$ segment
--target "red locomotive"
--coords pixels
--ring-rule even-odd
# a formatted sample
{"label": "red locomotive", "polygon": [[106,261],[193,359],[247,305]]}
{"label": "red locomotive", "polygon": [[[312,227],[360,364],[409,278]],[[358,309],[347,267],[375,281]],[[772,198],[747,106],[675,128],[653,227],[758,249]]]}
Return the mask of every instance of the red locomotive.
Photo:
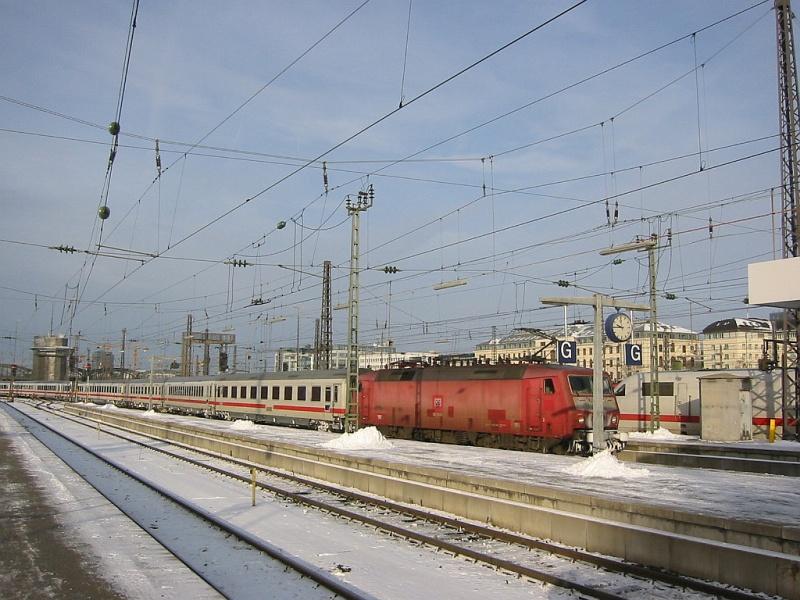
{"label": "red locomotive", "polygon": [[[552,365],[531,364],[527,365],[482,365],[466,367],[433,367],[380,370],[361,374],[360,413],[361,426],[373,425],[390,437],[525,450],[588,453],[591,447],[592,417],[592,370]],[[607,379],[604,383],[604,426],[607,446],[620,449],[624,442],[618,431],[619,410]]]}

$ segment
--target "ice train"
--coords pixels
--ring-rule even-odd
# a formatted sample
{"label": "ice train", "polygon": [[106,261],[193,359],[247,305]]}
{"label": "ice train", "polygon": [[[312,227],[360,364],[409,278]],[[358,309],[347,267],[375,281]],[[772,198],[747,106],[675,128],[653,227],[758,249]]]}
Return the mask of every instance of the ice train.
{"label": "ice train", "polygon": [[[517,365],[480,365],[464,367],[414,367],[363,371],[359,376],[359,413],[361,426],[373,425],[390,437],[525,450],[588,453],[592,446],[592,373],[590,369],[542,364]],[[211,377],[175,378],[153,381],[131,379],[66,383],[21,381],[14,383],[13,396],[69,401],[103,403],[228,419],[247,419],[262,423],[342,431],[346,409],[346,372],[336,371],[298,371],[254,374],[223,374]],[[604,443],[620,450],[627,436],[619,431],[619,410],[608,380],[604,380]],[[0,397],[12,394],[10,382],[0,382]]]}

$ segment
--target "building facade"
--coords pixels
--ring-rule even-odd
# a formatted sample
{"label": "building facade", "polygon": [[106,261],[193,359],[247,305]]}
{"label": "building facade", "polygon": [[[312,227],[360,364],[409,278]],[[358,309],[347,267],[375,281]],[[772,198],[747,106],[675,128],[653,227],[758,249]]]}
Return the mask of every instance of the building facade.
{"label": "building facade", "polygon": [[765,339],[780,337],[782,332],[775,336],[770,321],[766,319],[746,318],[731,318],[714,322],[703,329],[703,338],[701,346],[702,366],[706,369],[729,369],[758,368],[759,360],[764,354],[764,343]]}
{"label": "building facade", "polygon": [[[381,345],[373,345],[369,346],[360,346],[358,352],[359,369],[377,369],[384,368],[393,363],[404,362],[431,362],[439,356],[439,352],[405,352],[397,350],[395,346]],[[275,355],[275,371],[293,371],[298,370],[298,356],[296,348],[281,348]],[[347,369],[347,345],[334,345],[331,354],[331,369]],[[314,351],[313,347],[308,346],[300,348],[299,357],[299,370],[309,370],[317,368],[314,358]]]}
{"label": "building facade", "polygon": [[[529,362],[532,357],[538,357],[548,362],[557,362],[556,347],[553,338],[576,341],[577,351],[577,366],[592,368],[594,364],[594,324],[576,323],[567,327],[566,336],[563,330],[548,332],[526,328],[516,329],[506,336],[477,345],[475,355],[478,360],[492,362],[503,361],[514,362]],[[658,362],[660,370],[675,370],[697,368],[700,359],[699,338],[697,333],[684,328],[657,322]],[[603,358],[603,369],[616,381],[636,372],[650,370],[650,329],[648,321],[635,324],[631,342],[642,346],[642,366],[625,366],[624,361],[624,344],[604,341]]]}

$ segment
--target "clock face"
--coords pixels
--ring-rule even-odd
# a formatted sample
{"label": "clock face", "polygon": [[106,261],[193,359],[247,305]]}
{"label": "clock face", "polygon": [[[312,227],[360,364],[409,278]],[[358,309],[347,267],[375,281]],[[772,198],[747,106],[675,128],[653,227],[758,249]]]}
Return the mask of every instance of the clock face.
{"label": "clock face", "polygon": [[632,324],[630,319],[625,313],[617,313],[609,316],[606,321],[605,328],[607,336],[613,341],[620,342],[629,340],[632,334]]}

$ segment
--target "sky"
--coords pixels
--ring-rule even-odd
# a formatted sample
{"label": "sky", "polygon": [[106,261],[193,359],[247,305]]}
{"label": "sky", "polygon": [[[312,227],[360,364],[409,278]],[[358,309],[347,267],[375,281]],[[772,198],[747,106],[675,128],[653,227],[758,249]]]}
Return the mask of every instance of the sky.
{"label": "sky", "polygon": [[[123,86],[133,2],[0,1],[0,68],[4,75],[0,93],[0,299],[0,362],[29,362],[32,336],[55,333],[81,335],[81,353],[104,345],[118,352],[122,335],[152,354],[174,356],[189,313],[196,329],[233,333],[255,369],[265,350],[295,344],[299,321],[301,345],[313,343],[315,319],[320,316],[322,262],[332,261],[332,304],[346,303],[352,226],[344,203],[373,185],[374,205],[360,215],[360,342],[393,342],[401,350],[471,351],[478,343],[521,326],[553,328],[563,323],[563,309],[541,305],[541,296],[585,296],[598,292],[636,302],[647,302],[647,257],[636,253],[600,257],[599,249],[658,234],[658,320],[698,330],[718,319],[769,314],[747,305],[747,264],[780,257],[778,223],[780,172],[774,11],[771,2],[728,0],[649,2],[618,0],[516,2],[361,0],[333,2],[140,2]],[[121,106],[118,145],[108,186],[105,180],[113,138],[107,129]],[[347,310],[334,311],[333,342],[346,343]],[[569,319],[591,319],[590,309],[569,309]],[[467,285],[435,291],[435,284],[464,279]],[[101,223],[97,209],[105,203],[111,215]]]}

